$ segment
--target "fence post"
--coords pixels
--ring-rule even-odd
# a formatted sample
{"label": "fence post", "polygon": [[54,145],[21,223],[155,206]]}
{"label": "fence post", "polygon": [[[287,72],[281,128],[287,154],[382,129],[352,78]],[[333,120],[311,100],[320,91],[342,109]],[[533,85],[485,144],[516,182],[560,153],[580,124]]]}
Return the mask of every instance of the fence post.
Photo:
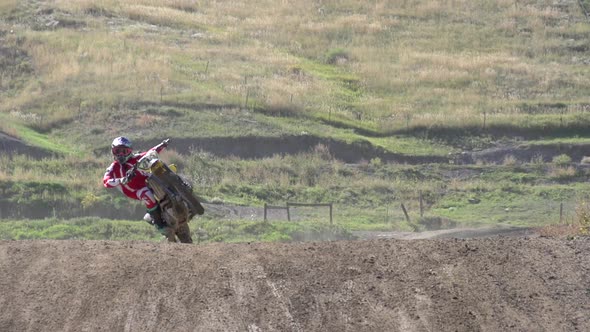
{"label": "fence post", "polygon": [[266,223],[267,219],[267,205],[265,202],[264,207],[264,220]]}
{"label": "fence post", "polygon": [[403,203],[401,203],[401,207],[405,215],[407,222],[410,222],[410,218],[405,207]]}
{"label": "fence post", "polygon": [[290,205],[288,201],[286,205],[287,209],[287,217],[288,221],[291,221],[290,214]]}
{"label": "fence post", "polygon": [[330,212],[330,225],[334,224],[333,223],[333,204],[331,203],[329,204]]}
{"label": "fence post", "polygon": [[563,224],[563,202],[561,202],[560,205],[560,224]]}
{"label": "fence post", "polygon": [[423,204],[423,200],[422,191],[419,192],[419,197],[420,213],[420,217],[423,217],[423,210],[424,212]]}

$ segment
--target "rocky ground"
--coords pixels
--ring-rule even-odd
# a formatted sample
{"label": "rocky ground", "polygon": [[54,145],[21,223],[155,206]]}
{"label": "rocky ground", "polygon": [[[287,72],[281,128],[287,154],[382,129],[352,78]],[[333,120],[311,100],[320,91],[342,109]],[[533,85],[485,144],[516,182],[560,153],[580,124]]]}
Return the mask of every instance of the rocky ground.
{"label": "rocky ground", "polygon": [[140,242],[79,241],[0,241],[0,331],[514,331],[590,331],[590,238],[567,239],[511,234],[468,239],[455,238],[406,240],[391,238],[369,240],[278,244],[262,243],[192,245]]}

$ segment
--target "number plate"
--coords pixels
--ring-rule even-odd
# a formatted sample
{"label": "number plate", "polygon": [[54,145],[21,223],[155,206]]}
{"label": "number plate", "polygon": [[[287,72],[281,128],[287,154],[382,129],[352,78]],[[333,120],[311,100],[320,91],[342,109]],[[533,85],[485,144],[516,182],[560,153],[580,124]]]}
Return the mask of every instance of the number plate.
{"label": "number plate", "polygon": [[162,162],[158,160],[157,162],[152,165],[151,170],[153,174],[158,175],[162,175],[165,171],[164,167]]}

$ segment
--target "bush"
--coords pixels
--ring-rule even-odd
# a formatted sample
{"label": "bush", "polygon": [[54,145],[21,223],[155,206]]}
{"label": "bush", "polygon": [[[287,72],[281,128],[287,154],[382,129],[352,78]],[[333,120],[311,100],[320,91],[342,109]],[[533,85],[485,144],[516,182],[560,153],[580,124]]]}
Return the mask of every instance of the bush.
{"label": "bush", "polygon": [[562,155],[555,156],[552,161],[554,163],[558,165],[563,166],[570,164],[572,161],[571,157],[565,154],[560,154]]}
{"label": "bush", "polygon": [[348,52],[343,49],[339,48],[334,48],[336,49],[331,49],[326,53],[325,58],[325,62],[328,64],[337,64],[339,63],[348,61],[350,57],[348,53]]}
{"label": "bush", "polygon": [[586,203],[584,204],[578,204],[577,209],[576,207],[577,220],[579,224],[579,230],[581,234],[585,235],[589,235],[590,233],[590,207]]}
{"label": "bush", "polygon": [[552,179],[559,180],[569,180],[574,179],[577,175],[578,173],[576,169],[572,166],[568,166],[566,167],[552,167],[549,172],[548,176]]}

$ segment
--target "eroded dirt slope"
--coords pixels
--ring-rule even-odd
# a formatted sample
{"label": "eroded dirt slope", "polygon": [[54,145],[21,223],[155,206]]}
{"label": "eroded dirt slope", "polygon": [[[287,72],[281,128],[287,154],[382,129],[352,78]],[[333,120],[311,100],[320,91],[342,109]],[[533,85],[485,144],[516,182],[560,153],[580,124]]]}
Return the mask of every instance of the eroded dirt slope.
{"label": "eroded dirt slope", "polygon": [[481,239],[401,240],[394,239],[282,244],[234,244],[190,245],[138,242],[76,241],[0,241],[0,331],[439,331],[590,331],[590,238],[566,240],[537,237],[493,237]]}

